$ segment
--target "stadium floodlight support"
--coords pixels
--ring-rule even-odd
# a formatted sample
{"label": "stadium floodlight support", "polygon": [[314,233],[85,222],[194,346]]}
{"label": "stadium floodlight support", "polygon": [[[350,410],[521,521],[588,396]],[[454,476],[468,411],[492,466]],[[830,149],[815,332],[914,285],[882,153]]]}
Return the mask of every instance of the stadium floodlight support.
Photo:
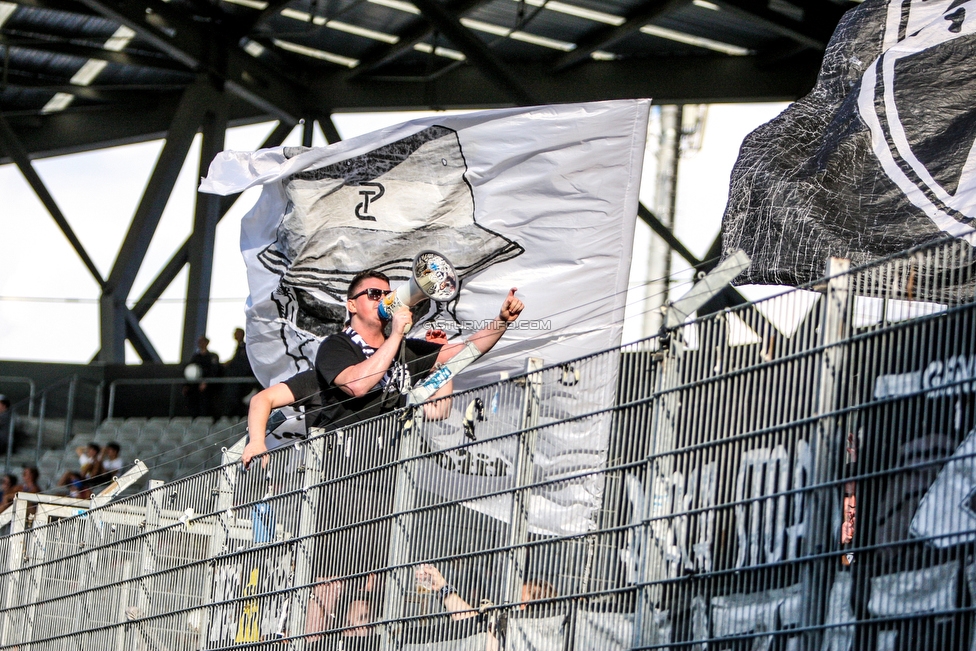
{"label": "stadium floodlight support", "polygon": [[[168,132],[167,138],[125,237],[100,299],[101,350],[99,354],[99,361],[110,363],[124,363],[125,355],[124,341],[134,329],[132,323],[126,320],[126,302],[163,212],[199,126],[212,105],[222,100],[212,87],[208,78],[202,76],[185,91]],[[160,361],[158,353],[146,350],[139,354],[148,353],[152,361]],[[131,337],[134,344],[140,339]]]}
{"label": "stadium floodlight support", "polygon": [[[194,354],[198,337],[206,334],[207,327],[217,223],[220,219],[221,196],[197,192],[193,232],[191,236],[188,259],[189,265],[181,355],[182,361],[188,361]],[[205,113],[202,123],[202,139],[199,163],[200,177],[205,175],[210,163],[224,148],[227,119],[222,103],[217,103],[215,110]]]}

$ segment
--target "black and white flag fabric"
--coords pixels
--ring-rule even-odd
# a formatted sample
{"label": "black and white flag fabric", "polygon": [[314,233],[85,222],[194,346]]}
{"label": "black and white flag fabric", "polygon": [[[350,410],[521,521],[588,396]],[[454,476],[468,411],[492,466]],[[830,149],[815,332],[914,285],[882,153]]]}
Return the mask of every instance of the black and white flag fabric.
{"label": "black and white flag fabric", "polygon": [[822,277],[828,256],[847,257],[856,265],[938,238],[955,237],[975,245],[976,202],[976,0],[868,0],[845,15],[828,46],[818,81],[812,92],[746,138],[732,174],[729,200],[723,220],[725,253],[741,248],[753,259],[750,271],[740,281],[799,284]]}
{"label": "black and white flag fabric", "polygon": [[261,198],[242,221],[241,245],[248,272],[247,336],[249,357],[256,376],[266,387],[311,367],[319,341],[340,328],[345,318],[345,292],[352,277],[364,268],[385,271],[394,286],[407,279],[411,260],[423,249],[433,249],[445,255],[458,270],[462,285],[457,299],[416,318],[412,336],[422,336],[427,322],[446,325],[450,335],[466,336],[495,315],[509,288],[516,287],[527,307],[520,320],[487,357],[461,375],[463,387],[497,380],[500,371],[521,372],[528,354],[553,364],[620,344],[649,105],[648,99],[489,111],[419,119],[321,148],[275,148],[252,152],[221,152],[199,190],[225,195],[263,184]]}
{"label": "black and white flag fabric", "polygon": [[[495,316],[508,290],[515,286],[527,309],[492,351],[455,378],[455,391],[485,385],[525,371],[527,358],[540,358],[548,366],[620,345],[650,101],[646,99],[497,110],[416,120],[322,148],[278,148],[252,152],[224,152],[215,159],[200,191],[228,194],[262,184],[262,195],[242,223],[241,245],[248,271],[247,337],[249,357],[258,379],[266,386],[312,367],[319,342],[344,323],[346,289],[354,274],[368,267],[384,271],[395,285],[406,280],[412,259],[423,249],[433,249],[447,256],[460,275],[458,299],[415,313],[413,336],[421,337],[430,324],[457,338],[470,336]],[[605,465],[610,422],[602,412],[613,398],[616,371],[608,368],[591,382],[569,369],[546,374],[544,413],[556,418],[569,407],[598,415],[562,428],[540,428],[535,464],[544,479],[573,475],[579,478],[539,490],[530,503],[529,526],[534,532],[559,534],[587,531],[602,497],[602,480],[593,472]],[[512,514],[511,494],[496,494],[512,487],[519,448],[515,437],[501,437],[474,445],[475,465],[444,453],[430,469],[431,490],[452,501],[494,495],[467,505],[502,521]],[[429,449],[450,451],[467,442],[463,420],[468,401],[456,400],[450,419],[427,425]],[[518,391],[511,398],[484,396],[486,431],[517,431],[522,410]]]}

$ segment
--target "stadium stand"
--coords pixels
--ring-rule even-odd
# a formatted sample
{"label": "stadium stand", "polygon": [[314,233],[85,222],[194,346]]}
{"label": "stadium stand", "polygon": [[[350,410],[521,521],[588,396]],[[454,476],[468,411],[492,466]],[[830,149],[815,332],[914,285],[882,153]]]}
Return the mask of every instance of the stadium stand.
{"label": "stadium stand", "polygon": [[128,490],[128,493],[146,488],[149,479],[170,481],[219,466],[222,448],[230,446],[242,436],[245,430],[245,423],[223,418],[214,421],[209,418],[166,417],[133,417],[123,419],[106,419],[96,426],[90,421],[75,421],[73,437],[64,445],[58,423],[49,421],[45,426],[45,432],[58,432],[57,436],[45,434],[41,442],[41,453],[37,458],[36,433],[38,429],[37,419],[24,419],[24,434],[36,444],[21,447],[11,457],[8,472],[16,473],[22,466],[36,464],[40,472],[40,485],[46,490],[55,488],[59,479],[66,471],[78,469],[78,456],[76,449],[94,441],[102,446],[115,440],[121,447],[121,456],[125,462],[124,469],[130,468],[137,459],[143,461],[149,469],[148,475]]}

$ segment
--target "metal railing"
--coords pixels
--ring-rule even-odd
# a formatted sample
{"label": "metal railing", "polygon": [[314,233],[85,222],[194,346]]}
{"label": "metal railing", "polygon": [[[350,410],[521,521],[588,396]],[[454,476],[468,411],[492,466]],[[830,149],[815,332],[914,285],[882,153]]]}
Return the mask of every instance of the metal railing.
{"label": "metal railing", "polygon": [[7,413],[6,421],[2,434],[6,437],[5,450],[5,468],[9,470],[11,463],[11,457],[13,452],[15,435],[17,423],[17,410],[25,403],[28,410],[28,418],[33,416],[34,399],[36,392],[36,385],[32,379],[18,376],[0,376],[0,385],[7,386],[14,384],[28,384],[29,392],[28,397],[20,401],[11,404]]}
{"label": "metal railing", "polygon": [[5,464],[6,471],[10,472],[15,439],[18,434],[26,434],[25,429],[29,422],[33,431],[33,441],[21,441],[34,448],[34,465],[40,460],[46,435],[49,431],[50,421],[48,405],[53,399],[58,413],[63,412],[62,438],[55,445],[66,446],[74,433],[77,413],[78,393],[79,387],[86,385],[93,387],[93,403],[92,410],[95,426],[100,420],[103,383],[86,380],[74,374],[49,384],[38,390],[34,381],[27,378],[7,377],[0,378],[1,383],[21,383],[29,385],[29,395],[11,405],[5,443],[4,447],[6,451]]}
{"label": "metal railing", "polygon": [[[119,379],[112,381],[109,385],[109,394],[106,419],[111,419],[115,417],[115,408],[118,391],[120,387],[131,386],[166,386],[170,387],[169,404],[169,417],[174,417],[177,412],[177,392],[175,388],[193,384],[182,378],[153,378],[149,379]],[[222,386],[226,385],[241,386],[258,386],[254,377],[212,377],[199,380],[197,384],[204,381],[209,384]]]}
{"label": "metal railing", "polygon": [[531,359],[524,375],[453,396],[447,420],[427,420],[422,409],[407,410],[277,448],[245,471],[238,461],[241,444],[224,452],[224,465],[64,519],[15,518],[13,533],[0,539],[0,646],[30,649],[475,649],[966,649],[973,645],[974,545],[976,538],[976,313],[973,253],[966,245],[931,245],[854,271],[835,260],[824,283],[696,321],[658,337],[548,368]]}

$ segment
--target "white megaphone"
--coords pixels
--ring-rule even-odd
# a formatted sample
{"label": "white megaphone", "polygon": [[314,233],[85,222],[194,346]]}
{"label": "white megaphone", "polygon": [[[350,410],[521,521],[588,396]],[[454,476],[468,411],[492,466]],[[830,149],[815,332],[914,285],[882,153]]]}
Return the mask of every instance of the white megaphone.
{"label": "white megaphone", "polygon": [[438,302],[445,302],[454,299],[458,292],[458,277],[453,265],[440,253],[430,250],[420,252],[414,259],[409,280],[382,299],[378,307],[379,315],[388,321],[403,306],[410,307],[428,298]]}

